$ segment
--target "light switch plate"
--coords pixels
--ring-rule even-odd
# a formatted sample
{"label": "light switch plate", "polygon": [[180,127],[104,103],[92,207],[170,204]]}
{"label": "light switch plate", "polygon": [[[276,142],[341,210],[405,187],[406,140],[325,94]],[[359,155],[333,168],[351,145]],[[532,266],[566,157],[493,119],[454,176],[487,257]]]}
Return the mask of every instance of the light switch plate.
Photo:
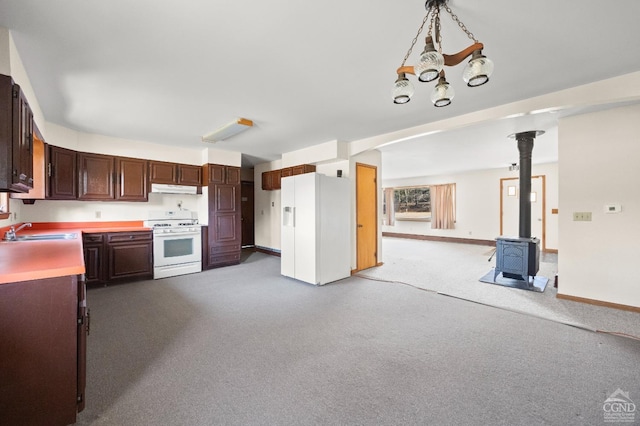
{"label": "light switch plate", "polygon": [[606,204],[604,207],[604,212],[607,213],[617,213],[621,212],[621,205],[616,203],[612,204]]}

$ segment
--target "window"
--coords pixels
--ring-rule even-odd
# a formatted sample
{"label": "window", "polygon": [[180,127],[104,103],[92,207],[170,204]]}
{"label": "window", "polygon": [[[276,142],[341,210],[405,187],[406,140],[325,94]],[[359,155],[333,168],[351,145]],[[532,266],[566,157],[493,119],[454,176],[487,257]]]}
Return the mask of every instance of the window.
{"label": "window", "polygon": [[0,194],[0,219],[6,219],[10,217],[9,202],[9,193],[3,192],[1,193]]}
{"label": "window", "polygon": [[413,221],[430,221],[432,229],[454,229],[456,218],[456,183],[427,186],[423,186],[388,188],[384,188],[383,197],[384,224],[388,226],[394,226],[396,220]]}
{"label": "window", "polygon": [[427,221],[431,219],[431,199],[430,188],[427,186],[422,186],[418,187],[412,187],[394,188],[393,193],[394,216],[396,220],[418,220]]}

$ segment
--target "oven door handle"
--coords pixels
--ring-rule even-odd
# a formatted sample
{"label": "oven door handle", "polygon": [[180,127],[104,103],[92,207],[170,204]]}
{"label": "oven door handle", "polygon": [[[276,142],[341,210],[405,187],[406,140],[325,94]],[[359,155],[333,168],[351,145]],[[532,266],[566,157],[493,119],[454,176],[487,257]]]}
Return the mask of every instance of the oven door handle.
{"label": "oven door handle", "polygon": [[185,233],[170,233],[154,234],[153,237],[156,238],[174,237],[178,237],[187,236],[187,237],[192,236],[197,236],[201,234],[198,232],[187,232]]}

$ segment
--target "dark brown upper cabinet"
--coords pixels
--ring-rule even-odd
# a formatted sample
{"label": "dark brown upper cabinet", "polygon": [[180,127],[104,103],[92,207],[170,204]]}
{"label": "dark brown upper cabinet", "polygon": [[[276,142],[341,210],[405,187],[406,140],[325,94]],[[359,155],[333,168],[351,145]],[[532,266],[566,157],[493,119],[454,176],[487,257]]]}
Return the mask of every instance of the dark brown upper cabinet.
{"label": "dark brown upper cabinet", "polygon": [[232,184],[230,185],[240,184],[240,167],[229,166],[214,164],[208,164],[208,183],[211,184]]}
{"label": "dark brown upper cabinet", "polygon": [[268,171],[262,173],[262,190],[276,190],[281,189],[281,179],[284,177],[306,173],[315,172],[317,166],[308,164],[301,165]]}
{"label": "dark brown upper cabinet", "polygon": [[76,151],[49,145],[47,148],[46,164],[46,198],[59,200],[68,199],[77,199],[77,160]]}
{"label": "dark brown upper cabinet", "polygon": [[157,161],[149,161],[149,183],[186,185],[201,186],[203,182],[202,175],[202,167],[191,165]]}
{"label": "dark brown upper cabinet", "polygon": [[10,76],[0,75],[0,191],[27,192],[33,187],[33,114],[23,93],[18,85],[14,83]]}
{"label": "dark brown upper cabinet", "polygon": [[168,184],[177,184],[178,180],[178,168],[176,163],[163,162],[157,161],[149,161],[149,183]]}
{"label": "dark brown upper cabinet", "polygon": [[95,200],[102,201],[115,199],[115,187],[114,183],[115,171],[115,164],[114,157],[106,155],[77,152],[78,174],[78,200]]}
{"label": "dark brown upper cabinet", "polygon": [[202,186],[202,167],[200,166],[187,165],[183,164],[178,164],[178,185],[189,185]]}
{"label": "dark brown upper cabinet", "polygon": [[315,172],[316,168],[316,166],[314,165],[304,164],[302,165],[294,166],[290,169],[292,169],[292,175],[296,175]]}
{"label": "dark brown upper cabinet", "polygon": [[115,159],[115,165],[117,176],[115,199],[122,201],[148,201],[147,161],[140,159],[117,157]]}

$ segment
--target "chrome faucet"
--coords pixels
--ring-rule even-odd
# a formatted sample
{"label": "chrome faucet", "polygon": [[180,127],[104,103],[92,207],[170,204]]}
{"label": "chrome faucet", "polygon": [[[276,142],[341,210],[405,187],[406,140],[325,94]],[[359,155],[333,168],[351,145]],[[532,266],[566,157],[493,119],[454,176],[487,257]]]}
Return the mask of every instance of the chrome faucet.
{"label": "chrome faucet", "polygon": [[19,226],[17,229],[12,225],[9,230],[5,232],[4,239],[6,241],[13,241],[17,240],[16,233],[26,227],[31,227],[33,223],[27,222]]}

